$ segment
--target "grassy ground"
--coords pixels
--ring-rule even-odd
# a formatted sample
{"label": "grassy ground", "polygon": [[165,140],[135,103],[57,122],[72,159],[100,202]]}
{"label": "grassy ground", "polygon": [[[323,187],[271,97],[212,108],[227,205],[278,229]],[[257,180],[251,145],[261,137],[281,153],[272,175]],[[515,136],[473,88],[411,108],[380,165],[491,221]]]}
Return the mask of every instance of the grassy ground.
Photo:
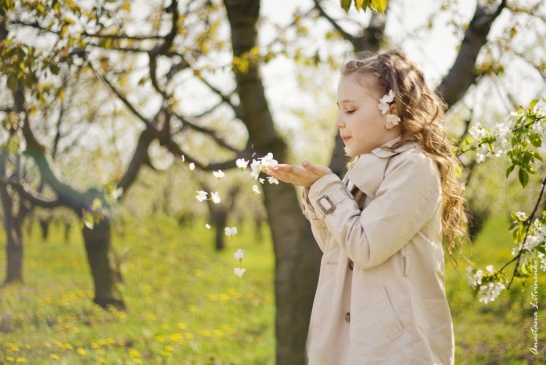
{"label": "grassy ground", "polygon": [[[248,365],[273,364],[275,346],[274,339],[273,254],[270,240],[256,240],[252,227],[239,227],[240,233],[227,241],[227,251],[217,254],[212,248],[212,233],[200,223],[191,228],[181,229],[168,218],[156,218],[148,222],[134,222],[127,225],[125,237],[115,236],[117,252],[127,252],[122,268],[127,284],[122,288],[129,312],[106,312],[91,305],[92,287],[81,239],[74,231],[70,245],[61,241],[61,232],[53,227],[51,239],[43,244],[38,237],[38,232],[27,238],[25,257],[25,284],[0,288],[0,364],[22,363],[35,364],[235,364]],[[474,300],[467,284],[464,259],[459,258],[459,274],[448,264],[446,268],[446,283],[456,331],[456,364],[538,364],[540,357],[528,351],[534,344],[531,331],[533,313],[529,286],[523,294],[518,283],[511,294],[504,293],[495,302],[485,305]],[[475,244],[474,259],[482,268],[491,263],[497,267],[510,256],[510,238],[503,220],[494,220],[487,225],[483,234]],[[239,265],[232,255],[239,247],[247,250],[242,264],[247,270],[242,279],[235,277],[232,269]],[[543,294],[546,274],[540,273],[539,302],[546,304]],[[544,353],[545,331],[540,330],[539,349]],[[545,310],[539,309],[539,327],[546,323]],[[5,265],[5,252],[0,252],[0,269]]]}

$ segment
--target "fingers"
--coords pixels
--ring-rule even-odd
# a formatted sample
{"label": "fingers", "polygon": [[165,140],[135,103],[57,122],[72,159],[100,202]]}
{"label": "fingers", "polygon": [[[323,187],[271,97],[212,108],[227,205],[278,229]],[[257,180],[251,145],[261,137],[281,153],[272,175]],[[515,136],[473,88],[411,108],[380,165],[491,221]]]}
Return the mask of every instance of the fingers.
{"label": "fingers", "polygon": [[319,176],[320,177],[325,175],[331,173],[331,170],[327,167],[319,165],[316,165],[308,161],[304,160],[301,165],[306,169],[314,174]]}

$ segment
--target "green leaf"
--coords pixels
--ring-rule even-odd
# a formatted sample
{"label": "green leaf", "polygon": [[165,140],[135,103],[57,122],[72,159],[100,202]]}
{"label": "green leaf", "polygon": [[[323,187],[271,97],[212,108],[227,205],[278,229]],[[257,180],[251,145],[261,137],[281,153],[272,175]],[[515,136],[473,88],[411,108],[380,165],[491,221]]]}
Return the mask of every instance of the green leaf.
{"label": "green leaf", "polygon": [[386,11],[387,5],[387,0],[372,0],[372,6],[379,11],[383,13]]}
{"label": "green leaf", "polygon": [[541,147],[542,142],[540,136],[537,134],[529,134],[528,138],[529,138],[530,143],[535,147],[537,148]]}
{"label": "green leaf", "polygon": [[518,176],[519,178],[519,180],[523,188],[527,185],[529,180],[529,173],[520,167]]}
{"label": "green leaf", "polygon": [[340,4],[343,9],[347,14],[349,10],[352,3],[352,0],[340,0]]}
{"label": "green leaf", "polygon": [[515,167],[515,165],[511,165],[506,171],[506,178],[508,178],[510,174],[511,174]]}
{"label": "green leaf", "polygon": [[354,0],[355,7],[357,11],[360,11],[362,9],[362,5],[364,1],[365,0]]}
{"label": "green leaf", "polygon": [[529,110],[532,110],[537,103],[538,103],[538,99],[534,99],[530,104],[529,106]]}

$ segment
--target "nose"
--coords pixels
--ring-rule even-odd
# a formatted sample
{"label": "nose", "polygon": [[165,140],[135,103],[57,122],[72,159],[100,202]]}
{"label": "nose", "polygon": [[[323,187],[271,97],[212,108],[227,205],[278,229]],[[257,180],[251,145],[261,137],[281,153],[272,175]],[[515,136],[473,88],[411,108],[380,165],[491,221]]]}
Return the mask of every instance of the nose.
{"label": "nose", "polygon": [[336,121],[336,126],[340,129],[344,128],[345,124],[342,117],[341,113],[339,113],[337,118]]}

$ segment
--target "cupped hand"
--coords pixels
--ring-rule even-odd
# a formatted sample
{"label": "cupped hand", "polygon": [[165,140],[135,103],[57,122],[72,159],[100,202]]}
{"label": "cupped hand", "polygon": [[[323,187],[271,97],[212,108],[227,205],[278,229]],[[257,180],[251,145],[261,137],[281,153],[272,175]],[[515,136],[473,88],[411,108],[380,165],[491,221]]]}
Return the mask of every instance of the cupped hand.
{"label": "cupped hand", "polygon": [[312,164],[310,161],[303,161],[301,165],[297,165],[279,164],[272,167],[268,167],[265,171],[265,173],[281,181],[304,187],[309,187],[323,176],[332,173],[330,169],[324,166]]}

